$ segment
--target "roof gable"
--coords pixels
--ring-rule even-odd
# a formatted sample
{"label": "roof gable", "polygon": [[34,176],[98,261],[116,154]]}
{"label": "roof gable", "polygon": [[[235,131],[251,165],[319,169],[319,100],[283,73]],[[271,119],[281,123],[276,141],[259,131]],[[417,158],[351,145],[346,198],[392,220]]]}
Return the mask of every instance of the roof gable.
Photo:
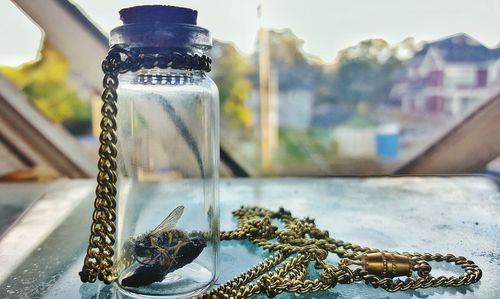
{"label": "roof gable", "polygon": [[447,62],[484,62],[496,60],[500,58],[500,48],[491,49],[486,47],[471,37],[466,34],[461,33],[433,42],[428,43],[414,56],[421,58],[425,56],[430,49],[439,52],[443,60]]}

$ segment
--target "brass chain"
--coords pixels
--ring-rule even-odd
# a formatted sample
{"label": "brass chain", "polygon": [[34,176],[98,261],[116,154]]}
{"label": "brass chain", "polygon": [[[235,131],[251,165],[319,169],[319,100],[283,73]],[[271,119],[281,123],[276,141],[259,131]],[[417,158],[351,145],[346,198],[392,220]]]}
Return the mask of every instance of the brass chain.
{"label": "brass chain", "polygon": [[115,218],[116,196],[117,164],[116,159],[117,153],[116,144],[117,142],[116,125],[117,105],[116,107],[119,68],[120,62],[120,55],[110,51],[107,58],[103,61],[102,68],[104,72],[102,100],[103,104],[101,109],[102,119],[100,125],[102,131],[99,137],[100,144],[99,153],[96,195],[94,206],[95,207],[92,218],[91,233],[82,271],[79,273],[82,282],[95,282],[96,278],[107,283],[113,281],[112,269],[114,252],[113,248],[115,241]]}
{"label": "brass chain", "polygon": [[[291,213],[283,209],[275,212],[261,208],[242,208],[232,212],[238,220],[238,228],[232,231],[222,232],[221,240],[249,240],[259,246],[274,253],[261,263],[220,286],[199,296],[199,298],[247,298],[256,294],[263,294],[273,297],[283,292],[293,292],[301,294],[326,290],[334,287],[338,284],[348,284],[360,281],[393,292],[421,288],[469,285],[480,280],[482,274],[481,269],[473,262],[461,256],[433,254],[386,252],[331,238],[328,231],[317,228],[312,218],[300,219],[292,217]],[[98,168],[96,195],[92,220],[91,233],[82,271],[80,275],[82,282],[94,282],[98,279],[106,283],[114,281],[117,276],[115,272],[118,265],[113,265],[115,225],[116,216],[117,148],[116,120],[117,112],[117,91],[119,74],[144,68],[171,68],[210,71],[210,57],[182,53],[152,54],[136,53],[115,45],[110,50],[102,65],[104,74],[101,115],[102,114]],[[392,263],[392,268],[396,267],[395,257],[406,259],[410,272],[418,273],[416,277],[409,277],[403,280],[382,275],[360,267],[354,269],[348,265],[361,263],[363,257],[371,254],[382,260],[386,271],[388,261]],[[463,275],[446,277],[442,276],[435,277],[431,275],[430,261],[454,263],[464,270]],[[328,253],[332,253],[343,259],[336,265],[328,264],[326,260]],[[318,279],[309,279],[308,270],[311,262],[318,271]],[[284,229],[280,229],[272,224],[271,219],[280,220],[284,225]]]}
{"label": "brass chain", "polygon": [[[242,207],[232,213],[238,220],[238,226],[236,230],[221,233],[221,240],[249,240],[259,246],[275,253],[261,263],[246,272],[216,288],[199,296],[199,298],[247,298],[256,294],[264,294],[269,297],[273,297],[283,292],[293,292],[301,294],[327,290],[334,287],[338,284],[348,284],[359,281],[364,281],[376,288],[380,287],[389,292],[402,291],[419,288],[460,286],[478,282],[482,275],[482,271],[475,263],[463,257],[451,255],[390,252],[395,254],[406,257],[412,266],[411,271],[417,273],[417,278],[409,277],[404,280],[378,276],[360,268],[353,269],[347,266],[356,262],[363,254],[374,253],[382,253],[378,249],[363,247],[347,242],[331,238],[328,231],[317,228],[313,219],[308,218],[302,219],[292,217],[291,213],[281,208],[277,213],[261,208],[246,208]],[[452,263],[461,267],[464,271],[463,275],[449,277],[441,276],[435,277],[430,274],[430,261]],[[311,262],[318,271],[320,276],[314,280],[308,279],[308,267]],[[326,260],[328,253],[332,253],[343,259],[336,265],[327,264]],[[284,228],[280,230],[271,223],[272,218],[279,220],[284,224]]]}
{"label": "brass chain", "polygon": [[119,46],[113,46],[101,66],[104,73],[102,100],[103,105],[101,109],[102,119],[100,124],[101,132],[99,139],[100,143],[96,195],[89,242],[82,270],[79,274],[82,282],[95,282],[97,278],[109,285],[117,276],[113,272],[113,261],[115,237],[115,224],[116,216],[115,212],[116,202],[117,163],[116,159],[117,155],[117,125],[116,121],[117,111],[117,91],[119,74],[141,69],[166,68],[184,69],[210,71],[211,59],[207,56],[194,55],[187,53],[172,52],[164,54],[154,54],[136,53]]}

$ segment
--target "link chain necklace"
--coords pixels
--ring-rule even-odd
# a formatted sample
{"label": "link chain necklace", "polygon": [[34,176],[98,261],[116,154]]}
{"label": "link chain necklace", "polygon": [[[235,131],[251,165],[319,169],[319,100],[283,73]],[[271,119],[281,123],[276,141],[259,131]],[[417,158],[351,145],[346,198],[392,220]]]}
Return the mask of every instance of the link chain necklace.
{"label": "link chain necklace", "polygon": [[[473,262],[461,256],[421,253],[410,253],[386,252],[371,248],[363,247],[329,237],[328,231],[317,228],[312,218],[300,219],[292,216],[290,212],[282,209],[276,212],[260,208],[247,208],[243,207],[233,212],[238,221],[237,229],[221,233],[221,240],[247,240],[274,253],[261,263],[222,285],[199,296],[199,298],[247,298],[253,295],[262,294],[273,297],[283,292],[292,292],[300,294],[322,291],[333,288],[338,284],[349,284],[362,281],[376,288],[380,287],[389,292],[403,291],[413,289],[435,287],[454,287],[468,285],[479,281],[482,275],[481,269]],[[96,195],[92,218],[91,233],[82,271],[79,273],[82,282],[94,282],[98,279],[108,284],[117,279],[116,266],[113,261],[115,239],[117,163],[117,136],[116,129],[118,75],[129,71],[134,72],[140,69],[170,68],[205,71],[209,73],[211,61],[209,57],[184,53],[172,52],[164,54],[146,54],[133,52],[119,46],[113,46],[102,64],[104,75],[103,83],[101,128]],[[452,263],[462,268],[464,272],[458,276],[432,276],[429,261]],[[328,253],[335,254],[342,259],[337,265],[328,264],[326,260]],[[318,279],[308,279],[308,268],[311,263],[317,271]],[[272,224],[272,219],[279,220],[284,224],[284,228],[280,229]],[[405,280],[394,277],[407,276]]]}

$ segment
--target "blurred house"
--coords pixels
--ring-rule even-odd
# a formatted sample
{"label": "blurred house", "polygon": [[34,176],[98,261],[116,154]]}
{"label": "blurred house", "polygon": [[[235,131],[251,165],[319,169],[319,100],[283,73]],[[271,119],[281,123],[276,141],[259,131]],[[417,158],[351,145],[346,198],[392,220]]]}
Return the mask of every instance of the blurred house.
{"label": "blurred house", "polygon": [[[277,112],[277,121],[279,128],[296,129],[307,129],[311,125],[313,118],[314,93],[310,90],[296,88],[298,89],[280,90],[274,96],[271,108]],[[259,95],[258,90],[253,90],[250,98],[247,103],[248,107],[252,110],[252,114],[254,117],[254,123],[258,124],[260,119],[259,102]]]}
{"label": "blurred house", "polygon": [[312,91],[304,89],[293,89],[289,90],[281,90],[279,93],[279,124],[280,128],[290,128],[305,129],[309,127],[312,119],[314,98]]}
{"label": "blurred house", "polygon": [[332,137],[337,147],[337,151],[340,156],[347,158],[362,158],[375,159],[376,155],[376,135],[378,123],[370,117],[366,115],[359,114],[353,116],[343,123],[332,130]]}
{"label": "blurred house", "polygon": [[445,38],[434,42],[428,43],[411,59],[407,62],[397,77],[390,94],[391,102],[406,112],[441,114],[445,114],[453,116],[461,116],[471,111],[500,91],[500,48],[491,49],[484,46],[469,36],[462,33]]}

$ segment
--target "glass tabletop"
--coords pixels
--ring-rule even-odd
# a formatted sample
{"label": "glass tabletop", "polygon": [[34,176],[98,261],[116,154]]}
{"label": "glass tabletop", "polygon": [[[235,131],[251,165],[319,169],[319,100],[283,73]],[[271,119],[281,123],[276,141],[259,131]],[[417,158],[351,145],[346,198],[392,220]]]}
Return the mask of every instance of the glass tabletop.
{"label": "glass tabletop", "polygon": [[[280,294],[279,298],[500,298],[500,287],[497,282],[500,275],[500,195],[497,185],[487,177],[457,177],[363,178],[304,179],[300,178],[274,179],[230,179],[221,181],[221,229],[228,230],[235,228],[237,222],[231,215],[231,211],[242,206],[259,206],[272,209],[282,206],[291,211],[294,216],[315,218],[318,228],[329,230],[331,237],[366,246],[393,251],[424,252],[461,255],[476,262],[484,272],[480,282],[466,287],[421,289],[395,293],[389,293],[381,289],[375,289],[363,283],[341,284],[327,291],[306,295]],[[69,194],[77,194],[71,202],[71,208],[52,230],[37,242],[35,235],[17,233],[17,241],[7,244],[8,234],[0,240],[0,259],[5,263],[0,278],[0,298],[115,298],[117,293],[113,285],[96,284],[82,284],[78,276],[87,244],[93,201],[93,182],[89,180],[60,186],[62,191],[48,198],[62,197]],[[223,283],[262,261],[269,253],[247,241],[222,241],[221,246],[221,267],[218,283]],[[432,265],[434,275],[460,275],[459,267],[437,263]],[[45,199],[40,199],[15,225],[40,225],[31,217],[34,211]],[[33,248],[16,264],[15,258],[16,252],[25,248]],[[60,201],[53,200],[51,209],[57,209]],[[328,259],[333,263],[338,262],[338,257],[330,255]],[[16,233],[15,227],[8,233]]]}

